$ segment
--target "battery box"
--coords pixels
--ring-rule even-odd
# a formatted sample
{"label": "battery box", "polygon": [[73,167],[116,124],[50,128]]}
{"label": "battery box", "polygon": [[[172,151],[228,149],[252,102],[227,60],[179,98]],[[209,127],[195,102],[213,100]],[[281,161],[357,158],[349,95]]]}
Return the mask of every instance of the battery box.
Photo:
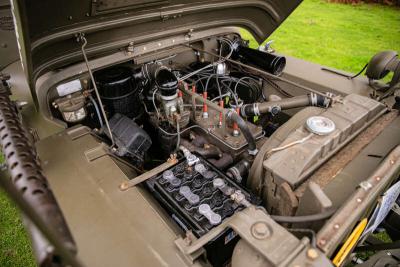
{"label": "battery box", "polygon": [[[256,205],[260,204],[260,199],[249,193],[241,186],[236,183],[201,156],[195,155],[198,159],[196,163],[189,164],[185,158],[181,159],[176,165],[152,178],[147,181],[147,185],[152,193],[183,231],[191,231],[198,238],[202,236],[218,225],[227,218],[245,207],[234,202],[226,191],[221,189],[220,185],[223,184],[232,191],[240,190],[249,202]],[[220,235],[210,242],[204,247],[207,252],[207,258],[213,266],[224,266],[229,263],[234,248],[239,238],[232,229],[225,229]]]}

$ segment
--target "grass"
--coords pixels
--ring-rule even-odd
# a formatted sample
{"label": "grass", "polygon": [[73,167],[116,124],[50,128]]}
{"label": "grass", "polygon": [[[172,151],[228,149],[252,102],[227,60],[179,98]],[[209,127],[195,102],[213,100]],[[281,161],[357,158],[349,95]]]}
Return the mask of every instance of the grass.
{"label": "grass", "polygon": [[36,266],[32,252],[30,242],[22,223],[18,212],[14,205],[8,199],[3,191],[0,191],[0,207],[1,211],[0,224],[0,266],[5,267],[9,267],[22,266],[27,267],[32,266]]}
{"label": "grass", "polygon": [[[376,52],[383,50],[396,50],[400,52],[400,9],[378,5],[364,4],[354,6],[329,3],[321,0],[305,0],[301,5],[272,35],[269,39],[275,40],[273,47],[281,53],[324,65],[352,72],[358,72]],[[14,205],[9,201],[4,192],[0,191],[0,267],[19,266],[35,266],[29,241],[20,219],[19,214]],[[243,37],[250,40],[250,45],[254,48],[258,45],[248,32],[243,31]]]}
{"label": "grass", "polygon": [[[358,72],[370,59],[376,53],[383,50],[395,50],[400,52],[400,9],[386,6],[367,4],[361,4],[356,6],[330,3],[320,0],[305,0],[270,37],[268,40],[274,40],[273,48],[281,53],[323,65],[351,72]],[[251,47],[258,47],[257,43],[248,32],[243,30],[242,34],[244,38],[250,40]]]}
{"label": "grass", "polygon": [[[5,267],[25,266],[24,267],[36,266],[33,255],[30,242],[26,231],[21,221],[19,213],[14,204],[9,200],[4,191],[0,190],[0,266]],[[0,152],[0,163],[4,161],[1,151]]]}

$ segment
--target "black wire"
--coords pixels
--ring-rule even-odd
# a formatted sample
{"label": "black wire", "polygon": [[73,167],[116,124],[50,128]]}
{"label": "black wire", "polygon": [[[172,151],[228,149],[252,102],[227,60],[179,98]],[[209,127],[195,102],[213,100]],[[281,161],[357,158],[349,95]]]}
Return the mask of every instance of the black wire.
{"label": "black wire", "polygon": [[220,74],[216,73],[216,81],[219,94],[220,99],[222,99],[222,93],[221,88],[219,82],[219,75]]}
{"label": "black wire", "polygon": [[329,210],[319,213],[310,215],[294,216],[292,216],[270,215],[272,216],[270,217],[279,223],[301,223],[308,222],[319,221],[330,218],[335,212],[335,210],[333,209],[329,209]]}
{"label": "black wire", "polygon": [[292,97],[294,96],[283,89],[277,84],[271,80],[269,79],[263,78],[261,78],[269,84],[276,90],[284,96],[287,97]]}
{"label": "black wire", "polygon": [[[285,90],[282,88],[271,79],[261,76],[255,76],[256,77],[258,78],[259,77],[269,84],[276,90],[284,96],[287,97],[293,97],[293,95],[289,93]],[[252,73],[245,69],[241,66],[235,66],[238,67],[239,71],[242,72],[246,73],[249,76],[254,78],[254,76],[254,75]]]}
{"label": "black wire", "polygon": [[360,246],[355,248],[356,253],[357,252],[368,251],[376,251],[389,250],[400,249],[400,240],[390,243],[375,244],[371,245]]}
{"label": "black wire", "polygon": [[357,77],[362,74],[365,69],[367,68],[368,64],[368,62],[356,75],[349,77],[349,79],[353,79]]}

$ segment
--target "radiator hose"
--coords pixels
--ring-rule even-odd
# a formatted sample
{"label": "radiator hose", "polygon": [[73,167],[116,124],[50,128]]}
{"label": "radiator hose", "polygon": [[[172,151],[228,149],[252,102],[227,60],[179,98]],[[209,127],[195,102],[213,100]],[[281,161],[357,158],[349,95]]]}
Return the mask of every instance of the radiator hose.
{"label": "radiator hose", "polygon": [[313,93],[310,94],[283,99],[278,101],[272,101],[259,103],[247,104],[242,106],[240,111],[241,115],[245,117],[258,116],[262,114],[270,113],[273,115],[277,115],[281,110],[285,110],[289,109],[302,107],[313,106],[327,108],[331,105],[331,99],[330,95],[324,96]]}

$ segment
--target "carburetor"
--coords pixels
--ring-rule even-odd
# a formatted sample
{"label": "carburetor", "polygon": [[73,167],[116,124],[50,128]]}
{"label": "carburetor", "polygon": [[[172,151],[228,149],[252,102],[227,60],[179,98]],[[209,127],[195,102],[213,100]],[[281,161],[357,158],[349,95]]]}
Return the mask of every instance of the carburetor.
{"label": "carburetor", "polygon": [[[143,66],[141,73],[147,80],[152,82],[153,86],[151,93],[151,101],[153,101],[154,107],[156,110],[157,116],[156,120],[164,120],[168,121],[170,125],[175,125],[176,127],[178,123],[180,128],[184,128],[189,124],[190,116],[190,110],[185,110],[182,98],[182,94],[178,92],[178,80],[175,74],[171,70],[164,66],[157,63],[149,64]],[[156,96],[161,104],[161,114],[154,103]]]}

